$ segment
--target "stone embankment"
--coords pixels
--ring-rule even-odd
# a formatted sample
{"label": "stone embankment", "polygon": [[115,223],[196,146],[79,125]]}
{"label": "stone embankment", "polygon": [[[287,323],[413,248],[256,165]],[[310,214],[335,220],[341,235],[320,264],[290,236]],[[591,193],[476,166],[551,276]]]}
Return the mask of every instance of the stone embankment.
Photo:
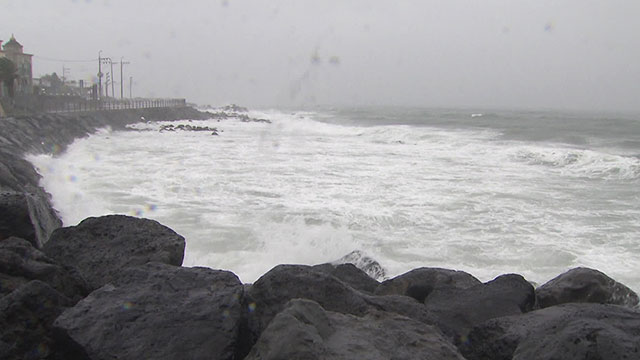
{"label": "stone embankment", "polygon": [[23,158],[26,153],[49,153],[58,154],[76,139],[86,136],[101,128],[109,126],[114,129],[123,129],[126,125],[141,121],[141,118],[152,120],[203,119],[211,117],[210,113],[200,112],[190,107],[180,108],[155,108],[131,110],[102,111],[68,114],[44,114],[0,119],[0,239],[16,236],[27,240],[37,247],[41,247],[54,229],[62,225],[51,207],[48,196],[43,189],[39,187],[39,176],[30,163]]}
{"label": "stone embankment", "polygon": [[182,266],[186,239],[155,221],[119,215],[88,218],[76,226],[62,227],[43,190],[38,187],[38,175],[21,156],[24,152],[49,152],[106,125],[117,128],[140,119],[164,120],[210,116],[186,109],[175,113],[96,114],[73,118],[52,116],[8,120],[0,126],[0,186],[3,196],[0,201],[0,359],[347,359],[640,359],[640,313],[636,293],[597,270],[576,267],[537,288],[520,275],[506,274],[484,283],[466,272],[436,268],[419,268],[380,283],[364,271],[379,273],[383,269],[373,259],[359,260],[357,267],[349,262],[359,257],[350,254],[335,263],[312,266],[278,265],[252,284],[243,284],[231,271]]}
{"label": "stone embankment", "polygon": [[243,284],[232,272],[201,267],[182,267],[185,239],[156,221],[117,215],[86,219],[77,226],[56,229],[41,249],[15,236],[0,242],[0,358],[11,359],[452,359],[638,359],[640,352],[640,315],[636,293],[597,270],[576,267],[536,289],[518,274],[505,274],[485,284],[466,272],[435,268],[419,268],[380,283],[352,264],[278,265],[252,284]]}

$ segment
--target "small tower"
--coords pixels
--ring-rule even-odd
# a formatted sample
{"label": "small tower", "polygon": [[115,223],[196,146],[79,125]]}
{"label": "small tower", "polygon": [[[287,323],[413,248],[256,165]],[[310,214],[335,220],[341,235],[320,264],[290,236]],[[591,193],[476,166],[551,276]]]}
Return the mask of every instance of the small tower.
{"label": "small tower", "polygon": [[0,55],[9,59],[17,66],[18,78],[16,81],[16,94],[31,94],[33,90],[32,69],[32,54],[27,54],[23,52],[23,46],[16,40],[14,35],[12,34],[10,40],[3,45]]}
{"label": "small tower", "polygon": [[13,34],[12,35],[9,41],[3,46],[3,50],[6,52],[21,54],[23,54],[23,47],[15,38]]}

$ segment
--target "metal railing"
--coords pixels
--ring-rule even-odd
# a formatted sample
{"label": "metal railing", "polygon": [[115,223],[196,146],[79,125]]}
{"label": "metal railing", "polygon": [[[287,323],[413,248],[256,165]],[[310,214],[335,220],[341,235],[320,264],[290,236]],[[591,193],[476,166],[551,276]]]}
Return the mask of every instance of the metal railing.
{"label": "metal railing", "polygon": [[144,98],[124,99],[119,99],[107,98],[100,100],[93,100],[75,96],[61,96],[39,95],[28,96],[24,95],[11,98],[2,98],[2,104],[8,115],[17,114],[42,113],[60,113],[83,112],[113,110],[136,109],[157,108],[180,107],[186,106],[186,99],[148,99]]}

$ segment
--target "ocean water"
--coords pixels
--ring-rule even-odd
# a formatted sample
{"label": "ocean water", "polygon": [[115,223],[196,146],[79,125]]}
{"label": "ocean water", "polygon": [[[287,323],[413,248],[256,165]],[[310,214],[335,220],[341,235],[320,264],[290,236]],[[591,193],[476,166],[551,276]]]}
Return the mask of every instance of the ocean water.
{"label": "ocean water", "polygon": [[356,249],[380,262],[390,277],[421,266],[466,270],[485,282],[503,273],[520,273],[532,282],[543,283],[574,266],[595,267],[640,292],[640,117],[631,115],[521,111],[491,111],[399,108],[362,108],[303,111],[266,110],[249,112],[250,117],[268,119],[273,123],[242,122],[238,119],[179,122],[186,124],[216,127],[221,131],[218,137],[206,132],[158,132],[162,123],[139,123],[127,131],[102,130],[71,145],[65,153],[56,156],[34,155],[28,157],[43,176],[42,184],[53,196],[53,203],[68,227],[89,216],[119,213],[155,219],[184,236],[187,241],[185,264],[232,270],[245,282],[252,282],[275,265],[283,263],[316,264],[335,260]]}

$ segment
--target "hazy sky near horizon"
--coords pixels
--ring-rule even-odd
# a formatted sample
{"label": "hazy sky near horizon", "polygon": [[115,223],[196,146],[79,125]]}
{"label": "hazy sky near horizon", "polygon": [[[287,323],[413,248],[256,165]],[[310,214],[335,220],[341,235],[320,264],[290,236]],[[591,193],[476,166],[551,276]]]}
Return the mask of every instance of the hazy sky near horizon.
{"label": "hazy sky near horizon", "polygon": [[[134,78],[133,96],[185,97],[194,103],[218,105],[235,103],[252,106],[349,105],[401,105],[435,107],[510,107],[640,111],[640,0],[520,0],[397,0],[212,0],[0,0],[0,39],[6,42],[13,33],[26,52],[34,55],[34,76],[55,72],[61,75],[63,66],[69,68],[68,78],[90,80],[96,77],[98,51],[117,62],[122,57],[131,63],[123,67],[127,96],[129,75]],[[120,79],[119,65],[114,65],[116,81]]]}

